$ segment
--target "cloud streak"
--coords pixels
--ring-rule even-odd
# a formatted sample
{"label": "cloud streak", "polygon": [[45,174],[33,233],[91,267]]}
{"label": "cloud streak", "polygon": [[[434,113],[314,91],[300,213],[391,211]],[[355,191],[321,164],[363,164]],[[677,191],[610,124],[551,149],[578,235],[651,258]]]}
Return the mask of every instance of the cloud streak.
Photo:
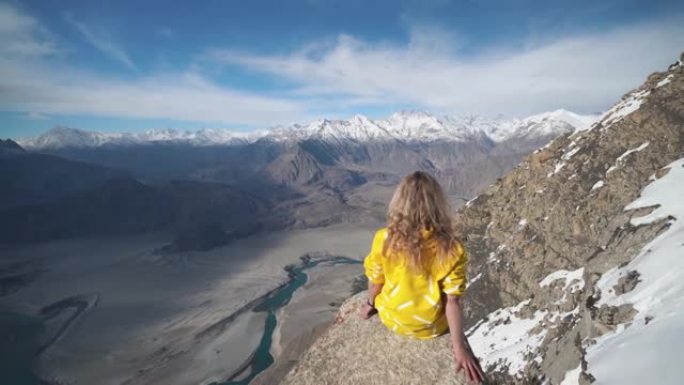
{"label": "cloud streak", "polygon": [[26,118],[30,120],[45,120],[49,119],[49,116],[40,113],[34,112],[29,112],[26,114]]}
{"label": "cloud streak", "polygon": [[[123,80],[99,75],[51,62],[49,59],[61,52],[52,41],[42,37],[43,30],[38,21],[14,8],[0,3],[0,43],[6,42],[11,44],[0,44],[0,105],[3,110],[20,112],[31,111],[34,117],[45,114],[56,115],[64,114],[121,118],[155,118],[257,127],[293,121],[305,117],[307,113],[300,102],[242,91],[219,86],[207,79],[203,74],[193,71],[156,74]],[[87,29],[82,29],[83,35],[88,35],[103,51],[111,54],[128,67],[135,67],[124,53],[90,35]]]}
{"label": "cloud streak", "polygon": [[149,77],[132,81],[111,81],[81,73],[64,74],[59,80],[51,72],[25,71],[15,68],[9,79],[7,69],[2,69],[3,78],[0,82],[0,104],[15,110],[27,110],[50,114],[64,114],[128,118],[162,118],[189,121],[260,126],[293,120],[305,113],[299,105],[290,101],[264,97],[217,87],[198,74],[188,73]]}
{"label": "cloud streak", "polygon": [[120,46],[115,43],[102,32],[98,32],[82,22],[76,20],[70,16],[64,18],[83,36],[85,40],[95,48],[107,56],[120,63],[132,70],[136,70],[137,68],[129,56]]}
{"label": "cloud streak", "polygon": [[436,30],[430,39],[423,30],[404,45],[369,43],[344,34],[323,50],[299,50],[286,55],[274,56],[215,50],[208,54],[219,62],[294,82],[299,86],[292,93],[307,96],[343,96],[388,103],[410,104],[449,113],[470,112],[494,114],[501,113],[518,115],[538,112],[562,107],[583,112],[592,112],[606,108],[627,90],[641,83],[647,74],[665,67],[674,60],[684,45],[684,21],[680,19],[666,22],[635,25],[601,33],[572,36],[525,48],[502,46],[490,48],[478,54],[465,56],[441,47],[445,39]]}
{"label": "cloud streak", "polygon": [[29,16],[24,14],[6,3],[0,3],[0,58],[15,57],[35,57],[60,53],[51,35],[43,28],[39,24],[36,20]]}

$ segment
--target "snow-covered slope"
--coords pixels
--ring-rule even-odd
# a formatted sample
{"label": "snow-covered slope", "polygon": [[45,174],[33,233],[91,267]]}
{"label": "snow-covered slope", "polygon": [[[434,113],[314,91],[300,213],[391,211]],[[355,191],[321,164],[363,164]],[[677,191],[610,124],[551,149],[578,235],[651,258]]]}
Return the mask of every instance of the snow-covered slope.
{"label": "snow-covered slope", "polygon": [[347,120],[317,120],[305,125],[295,124],[287,126],[279,126],[266,130],[244,133],[223,129],[203,129],[196,131],[182,131],[171,129],[156,129],[138,133],[103,133],[64,127],[56,127],[37,137],[17,140],[23,147],[32,149],[74,147],[96,147],[104,145],[126,145],[160,143],[186,143],[199,146],[210,145],[226,145],[247,143],[262,139],[280,142],[287,141],[296,141],[313,138],[334,141],[354,141],[358,142],[392,140],[423,142],[440,141],[463,141],[489,139],[498,142],[520,137],[539,137],[556,135],[570,131],[586,129],[597,117],[579,115],[563,110],[559,110],[522,119],[492,119],[474,115],[444,116],[439,117],[422,111],[405,111],[394,114],[387,119],[373,120],[361,115],[357,115]]}
{"label": "snow-covered slope", "polygon": [[[667,174],[646,187],[638,199],[626,206],[624,210],[634,210],[658,207],[649,214],[631,219],[631,226],[641,226],[664,220],[669,221],[670,227],[646,245],[630,263],[615,268],[605,273],[596,285],[604,294],[597,305],[618,306],[629,303],[638,311],[628,328],[622,324],[614,331],[601,336],[594,344],[587,347],[587,367],[599,383],[633,385],[648,383],[674,384],[682,381],[682,370],[679,366],[682,352],[682,327],[684,323],[684,220],[684,202],[681,197],[684,190],[684,157],[665,167]],[[612,288],[631,273],[638,272],[639,284],[630,292],[618,296]]]}
{"label": "snow-covered slope", "polygon": [[[675,65],[667,72],[652,74],[643,85],[627,94],[588,129],[555,140],[536,152],[482,195],[487,199],[475,199],[467,205],[462,216],[469,225],[464,232],[476,234],[485,229],[485,237],[471,241],[473,269],[479,280],[470,288],[470,300],[483,308],[478,315],[479,320],[468,332],[473,348],[498,383],[524,384],[535,383],[569,385],[588,384],[682,384],[682,369],[677,365],[684,350],[680,343],[684,322],[684,205],[681,198],[684,187],[683,128],[684,66]],[[578,117],[564,111],[555,111],[555,118],[576,125]],[[525,118],[542,131],[548,117]],[[505,306],[490,310],[491,298],[498,295]]]}

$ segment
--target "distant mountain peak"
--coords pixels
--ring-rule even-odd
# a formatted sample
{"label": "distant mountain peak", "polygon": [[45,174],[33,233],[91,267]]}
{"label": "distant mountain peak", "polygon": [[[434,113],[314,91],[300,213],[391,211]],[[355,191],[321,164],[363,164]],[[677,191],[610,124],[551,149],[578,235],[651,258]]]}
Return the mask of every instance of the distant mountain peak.
{"label": "distant mountain peak", "polygon": [[358,114],[347,120],[318,119],[306,124],[294,124],[286,126],[276,126],[269,129],[245,134],[223,129],[204,128],[196,131],[185,131],[168,128],[151,129],[140,133],[103,133],[62,126],[54,127],[38,137],[18,141],[23,147],[37,149],[75,147],[98,147],[104,145],[144,145],[158,143],[179,143],[199,146],[243,144],[263,139],[278,142],[288,142],[312,139],[338,141],[372,141],[395,140],[419,142],[444,141],[462,141],[488,139],[498,142],[517,137],[544,136],[558,135],[569,131],[586,129],[597,117],[576,114],[566,110],[560,109],[519,119],[489,118],[472,114],[463,114],[456,116],[437,116],[422,110],[403,110],[395,113],[386,119],[373,120],[363,115]]}
{"label": "distant mountain peak", "polygon": [[4,150],[17,151],[23,152],[24,150],[21,146],[14,141],[10,139],[0,139],[0,150]]}

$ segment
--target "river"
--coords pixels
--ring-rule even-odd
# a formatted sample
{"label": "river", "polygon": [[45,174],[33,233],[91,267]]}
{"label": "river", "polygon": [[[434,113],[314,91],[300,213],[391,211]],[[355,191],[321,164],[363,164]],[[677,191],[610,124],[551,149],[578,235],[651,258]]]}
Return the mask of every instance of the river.
{"label": "river", "polygon": [[310,261],[305,261],[303,265],[295,267],[289,268],[290,280],[284,285],[275,290],[261,302],[255,305],[251,311],[268,313],[265,324],[263,336],[257,348],[246,364],[226,381],[219,385],[247,385],[258,375],[269,367],[275,361],[270,352],[272,341],[273,333],[277,325],[276,311],[280,308],[288,304],[296,290],[307,282],[308,277],[304,270],[312,268],[323,262],[334,264],[357,264],[362,263],[358,260],[339,256],[337,257],[323,258]]}
{"label": "river", "polygon": [[[34,374],[32,368],[33,361],[37,357],[64,333],[74,320],[97,302],[96,294],[93,299],[88,296],[75,296],[45,307],[39,316],[32,317],[11,313],[0,313],[0,324],[2,331],[0,335],[0,374],[2,374],[2,382],[6,381],[14,385],[33,385],[46,383]],[[244,365],[225,382],[212,384],[215,385],[247,385],[258,375],[275,362],[270,352],[274,330],[277,326],[276,311],[289,303],[295,291],[307,282],[308,277],[305,271],[321,263],[340,264],[357,264],[362,263],[355,259],[337,256],[312,259],[304,259],[301,265],[287,267],[290,278],[287,283],[274,290],[260,301],[255,302],[250,311],[267,313],[263,335],[257,348]],[[60,316],[67,316],[52,326],[53,330],[47,326],[49,321]],[[63,313],[69,309],[74,313]]]}

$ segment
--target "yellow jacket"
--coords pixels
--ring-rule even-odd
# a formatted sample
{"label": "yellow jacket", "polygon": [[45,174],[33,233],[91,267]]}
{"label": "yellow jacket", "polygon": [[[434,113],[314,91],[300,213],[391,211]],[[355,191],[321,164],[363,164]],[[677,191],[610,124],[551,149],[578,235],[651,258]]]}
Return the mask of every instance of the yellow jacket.
{"label": "yellow jacket", "polygon": [[[370,252],[364,261],[365,274],[373,284],[384,284],[381,293],[375,298],[375,304],[380,320],[391,330],[398,334],[424,339],[434,338],[448,330],[444,307],[445,294],[459,296],[464,293],[466,285],[467,254],[462,244],[456,242],[453,260],[444,266],[434,263],[424,273],[416,274],[411,272],[404,263],[390,261],[382,255],[383,246],[387,235],[386,227],[376,231]],[[423,252],[434,261],[438,248],[436,240],[431,238],[431,231],[423,230],[424,247]]]}

